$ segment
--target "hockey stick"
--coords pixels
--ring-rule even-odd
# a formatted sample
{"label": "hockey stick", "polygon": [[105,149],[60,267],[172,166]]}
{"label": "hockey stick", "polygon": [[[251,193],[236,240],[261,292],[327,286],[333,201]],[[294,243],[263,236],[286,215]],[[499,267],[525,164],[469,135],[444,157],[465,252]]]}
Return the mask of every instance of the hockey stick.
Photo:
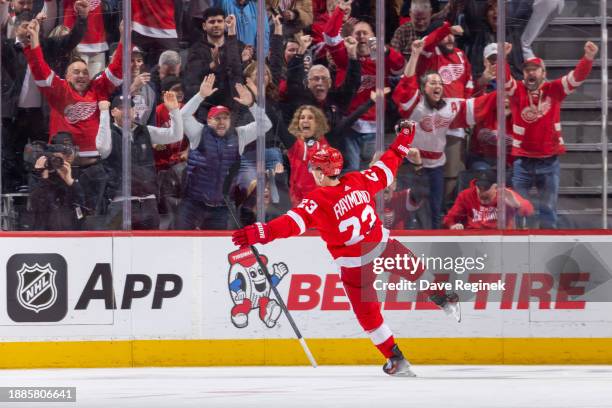
{"label": "hockey stick", "polygon": [[[310,350],[286,305],[278,290],[272,282],[272,275],[270,275],[268,268],[262,260],[256,247],[250,244],[250,248],[259,266],[264,272],[276,299],[282,310],[286,316],[310,363],[316,369],[317,364]],[[238,228],[242,228],[242,225],[238,219],[231,205],[228,196],[229,189],[232,177],[232,170],[225,180],[223,188],[223,198],[230,214]]]}

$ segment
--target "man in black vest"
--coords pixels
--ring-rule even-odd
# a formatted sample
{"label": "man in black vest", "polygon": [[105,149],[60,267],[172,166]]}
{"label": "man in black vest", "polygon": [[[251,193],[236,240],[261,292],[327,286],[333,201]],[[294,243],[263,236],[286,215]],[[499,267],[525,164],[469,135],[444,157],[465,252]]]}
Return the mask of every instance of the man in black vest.
{"label": "man in black vest", "polygon": [[[224,182],[234,164],[238,162],[246,146],[257,139],[259,125],[254,121],[235,128],[228,107],[219,105],[211,107],[208,112],[208,119],[206,124],[199,123],[193,116],[202,102],[218,91],[214,86],[216,77],[212,74],[205,77],[201,84],[200,91],[189,100],[181,110],[186,136],[191,140],[184,187],[184,196],[181,202],[175,228],[181,230],[203,229],[216,230],[228,229],[228,208],[224,200],[223,189]],[[235,102],[249,108],[250,114],[253,118],[257,117],[257,108],[252,93],[241,83],[234,86],[239,97],[234,97]],[[263,116],[260,129],[264,134],[273,126],[266,113],[262,112]]]}
{"label": "man in black vest", "polygon": [[[130,113],[131,128],[129,132],[131,160],[131,191],[128,195],[123,190],[122,184],[123,176],[122,146],[123,136],[121,125],[123,120],[123,96],[116,96],[111,103],[104,101],[99,103],[101,112],[100,127],[96,141],[96,147],[100,153],[106,170],[109,174],[109,183],[106,190],[106,196],[110,201],[106,228],[115,229],[121,229],[123,214],[123,204],[126,200],[131,202],[132,214],[132,229],[158,229],[160,220],[157,205],[156,195],[158,191],[152,144],[171,144],[183,139],[183,124],[176,95],[172,92],[165,92],[164,97],[164,103],[170,114],[171,128],[161,128],[150,126],[144,126],[136,123],[132,100]],[[110,114],[114,118],[114,124],[110,125]]]}

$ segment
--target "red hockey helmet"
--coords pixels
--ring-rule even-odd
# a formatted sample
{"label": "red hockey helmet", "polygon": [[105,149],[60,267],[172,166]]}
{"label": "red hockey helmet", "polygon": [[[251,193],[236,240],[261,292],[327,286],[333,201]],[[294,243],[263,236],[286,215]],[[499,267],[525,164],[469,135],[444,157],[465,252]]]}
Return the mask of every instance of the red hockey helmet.
{"label": "red hockey helmet", "polygon": [[309,164],[312,169],[320,169],[325,176],[335,176],[339,175],[343,167],[343,158],[341,153],[336,149],[331,147],[327,147],[318,150],[310,159]]}

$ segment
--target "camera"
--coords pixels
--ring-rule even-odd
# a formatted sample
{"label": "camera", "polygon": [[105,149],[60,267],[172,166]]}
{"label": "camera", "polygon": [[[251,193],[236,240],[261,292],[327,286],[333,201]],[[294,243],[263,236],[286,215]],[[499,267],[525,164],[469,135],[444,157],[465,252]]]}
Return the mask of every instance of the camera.
{"label": "camera", "polygon": [[64,163],[64,161],[62,157],[51,155],[46,155],[48,159],[45,164],[45,168],[53,171],[63,167]]}
{"label": "camera", "polygon": [[270,11],[273,16],[280,16],[280,21],[284,23],[284,19],[282,11],[279,6],[275,8],[271,8]]}
{"label": "camera", "polygon": [[[76,155],[76,149],[73,145],[57,144],[48,144],[38,141],[27,145],[24,150],[24,160],[33,172],[37,160],[44,155],[47,158],[44,169],[52,172],[64,167],[64,157]],[[59,152],[62,156],[58,155]]]}

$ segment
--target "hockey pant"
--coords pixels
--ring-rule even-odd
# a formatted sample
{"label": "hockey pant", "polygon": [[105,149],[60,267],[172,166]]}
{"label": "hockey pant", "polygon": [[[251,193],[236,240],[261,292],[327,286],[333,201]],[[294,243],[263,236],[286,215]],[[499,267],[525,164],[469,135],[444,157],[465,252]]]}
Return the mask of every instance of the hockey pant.
{"label": "hockey pant", "polygon": [[[381,304],[378,300],[373,284],[379,276],[373,272],[373,262],[363,266],[355,267],[341,267],[341,280],[357,319],[374,344],[385,357],[389,358],[393,355],[392,351],[395,341],[390,328],[385,324],[381,311]],[[395,239],[389,239],[385,249],[379,258],[395,258],[398,254],[402,257],[405,253],[410,257],[414,256],[411,251]],[[420,278],[433,281],[432,277],[426,276],[422,267],[413,274],[403,269],[384,269],[409,281],[414,281]],[[442,292],[424,292],[428,295],[441,293]]]}

